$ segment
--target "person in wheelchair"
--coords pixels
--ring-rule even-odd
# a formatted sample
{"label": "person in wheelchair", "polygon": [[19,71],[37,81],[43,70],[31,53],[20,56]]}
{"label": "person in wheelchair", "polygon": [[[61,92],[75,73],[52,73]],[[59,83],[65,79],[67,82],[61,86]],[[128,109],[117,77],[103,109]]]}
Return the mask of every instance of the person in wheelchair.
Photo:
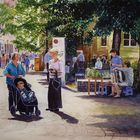
{"label": "person in wheelchair", "polygon": [[27,84],[26,80],[21,78],[18,78],[15,82],[17,88],[22,96],[22,97],[25,102],[29,102],[32,101],[32,100],[35,95],[34,93]]}
{"label": "person in wheelchair", "polygon": [[[129,61],[125,61],[124,63],[124,67],[120,68],[116,68],[114,69],[115,73],[115,83],[113,83],[112,94],[115,95],[114,97],[118,98],[118,96],[119,98],[122,92],[122,88],[124,87],[128,87],[126,86],[131,87],[133,86],[134,77],[133,68],[131,67],[131,63]],[[115,94],[116,92],[116,95]]]}

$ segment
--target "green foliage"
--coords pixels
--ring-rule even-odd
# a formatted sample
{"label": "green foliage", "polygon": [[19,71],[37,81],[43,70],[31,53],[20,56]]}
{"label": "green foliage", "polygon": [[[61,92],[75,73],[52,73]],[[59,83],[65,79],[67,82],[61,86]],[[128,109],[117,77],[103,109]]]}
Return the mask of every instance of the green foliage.
{"label": "green foliage", "polygon": [[56,36],[64,36],[68,38],[69,39],[74,39],[76,38],[78,43],[83,44],[84,42],[84,34],[87,30],[88,26],[91,22],[93,22],[92,16],[93,12],[93,6],[94,6],[92,2],[82,1],[78,1],[62,0],[58,0],[57,3],[50,5],[49,8],[50,9],[49,13],[51,17],[50,19],[49,17],[47,28]]}
{"label": "green foliage", "polygon": [[[16,38],[15,44],[20,48],[24,47],[23,48],[36,50],[38,48],[37,44],[39,44],[39,48],[41,47],[45,47],[45,42],[48,38],[48,34],[51,34],[53,36],[62,36],[77,42],[74,46],[78,46],[80,44],[90,44],[92,41],[92,37],[96,35],[101,36],[106,36],[110,34],[114,29],[119,29],[125,32],[129,32],[130,31],[135,33],[139,27],[139,22],[137,22],[140,15],[140,1],[138,0],[78,0],[21,0],[17,0],[17,5],[14,7],[9,7],[5,5],[0,5],[0,24],[5,25],[5,27],[3,30],[3,34],[8,33],[14,34]],[[41,43],[38,42],[38,38],[41,38]]]}
{"label": "green foliage", "polygon": [[140,16],[139,18],[136,22],[135,20],[135,25],[134,26],[131,30],[130,33],[133,35],[131,36],[135,36],[136,41],[139,45],[140,47]]}
{"label": "green foliage", "polygon": [[3,34],[9,33],[13,34],[16,38],[16,40],[14,40],[14,42],[18,49],[25,49],[34,51],[39,49],[41,47],[46,45],[39,42],[39,38],[46,36],[44,35],[46,23],[46,12],[45,14],[40,10],[42,5],[40,4],[38,0],[18,0],[16,6],[14,7],[10,7],[5,5],[1,5],[0,8],[0,24],[4,26],[5,27],[2,32],[3,32]]}
{"label": "green foliage", "polygon": [[101,73],[97,70],[92,68],[93,69],[87,68],[86,71],[86,77],[91,78],[101,78],[102,77]]}
{"label": "green foliage", "polygon": [[132,66],[134,73],[134,86],[138,93],[140,92],[140,77],[139,66],[138,62],[134,62],[133,64],[132,62]]}
{"label": "green foliage", "polygon": [[133,27],[135,23],[135,22],[140,16],[140,1],[138,0],[102,0],[96,0],[96,2],[95,2],[97,6],[95,12],[95,13],[97,17],[98,18],[97,23],[95,27],[96,34],[101,36],[102,35],[108,35],[115,27],[115,29],[119,29],[125,32],[129,32]]}

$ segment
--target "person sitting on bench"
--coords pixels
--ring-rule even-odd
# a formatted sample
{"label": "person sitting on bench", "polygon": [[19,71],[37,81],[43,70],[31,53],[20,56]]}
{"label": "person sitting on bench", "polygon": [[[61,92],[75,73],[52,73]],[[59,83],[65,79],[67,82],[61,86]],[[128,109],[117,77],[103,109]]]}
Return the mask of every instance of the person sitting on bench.
{"label": "person sitting on bench", "polygon": [[127,86],[132,87],[133,85],[134,77],[133,68],[132,68],[130,63],[129,61],[125,61],[124,63],[124,67],[122,68],[115,68],[116,72],[117,70],[119,71],[123,73],[124,73],[124,75],[120,73],[118,73],[119,75],[120,76],[116,75],[116,81],[113,86],[112,90],[112,94],[114,95],[116,91],[117,94],[113,97],[119,98],[117,97],[120,97],[122,89],[121,91],[121,87],[123,87]]}

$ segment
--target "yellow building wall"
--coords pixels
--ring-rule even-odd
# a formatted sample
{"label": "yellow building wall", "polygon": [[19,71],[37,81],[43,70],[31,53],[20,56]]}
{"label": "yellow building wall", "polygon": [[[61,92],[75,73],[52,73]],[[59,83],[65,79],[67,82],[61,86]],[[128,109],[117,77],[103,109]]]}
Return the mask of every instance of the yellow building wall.
{"label": "yellow building wall", "polygon": [[124,35],[122,32],[122,38],[120,50],[120,55],[123,59],[124,60],[137,61],[139,58],[139,45],[138,44],[135,46],[127,46],[129,47],[124,46]]}
{"label": "yellow building wall", "polygon": [[[122,33],[121,38],[121,44],[120,51],[120,55],[122,58],[124,60],[137,61],[139,57],[139,47],[137,43],[137,46],[133,46],[125,47],[124,44],[124,33]],[[96,37],[97,41],[95,42],[97,42],[96,46],[96,50],[95,52],[97,56],[103,55],[107,55],[109,58],[109,53],[112,47],[113,36],[113,32],[111,35],[107,37],[107,45],[105,46],[101,46],[101,37]],[[95,49],[95,44],[94,47]]]}

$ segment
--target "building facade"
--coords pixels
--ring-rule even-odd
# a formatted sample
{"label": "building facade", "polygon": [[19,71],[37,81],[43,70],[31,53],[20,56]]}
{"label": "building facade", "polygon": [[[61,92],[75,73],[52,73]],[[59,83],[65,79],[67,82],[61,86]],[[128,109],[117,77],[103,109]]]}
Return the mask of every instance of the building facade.
{"label": "building facade", "polygon": [[[107,58],[110,58],[109,53],[112,47],[113,37],[113,32],[110,36],[104,37],[94,37],[93,40],[92,44],[89,46],[80,47],[77,49],[82,49],[84,52],[87,63],[88,62],[94,57],[92,56],[100,56],[105,55],[109,57]],[[139,49],[140,49],[138,44],[136,43],[135,38],[136,37],[132,37],[131,34],[125,33],[122,32],[121,37],[120,56],[124,59],[122,60],[124,60],[137,61],[139,58]]]}
{"label": "building facade", "polygon": [[[9,34],[3,35],[1,34],[2,26],[0,26],[0,56],[2,53],[7,54],[12,53],[16,51],[16,47],[14,46],[12,42],[15,38],[14,36]],[[7,4],[9,6],[14,6],[15,4],[15,0],[0,0],[0,3],[5,4]]]}

